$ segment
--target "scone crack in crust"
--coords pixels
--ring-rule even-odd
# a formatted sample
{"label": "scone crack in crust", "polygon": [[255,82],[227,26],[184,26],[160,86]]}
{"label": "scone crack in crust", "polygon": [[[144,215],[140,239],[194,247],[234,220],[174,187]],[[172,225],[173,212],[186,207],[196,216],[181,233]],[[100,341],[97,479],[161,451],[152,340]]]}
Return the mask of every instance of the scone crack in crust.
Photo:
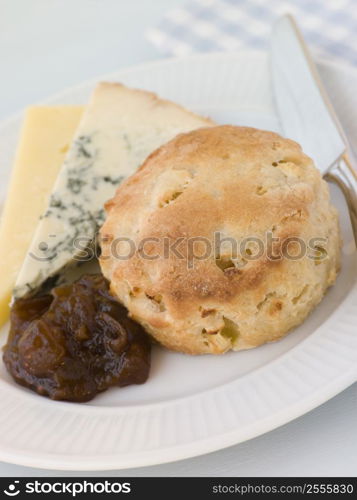
{"label": "scone crack in crust", "polygon": [[[273,133],[250,128],[227,125],[200,129],[180,135],[151,154],[138,170],[119,187],[115,196],[106,204],[107,218],[101,230],[102,244],[101,269],[111,284],[111,290],[153,337],[168,348],[192,354],[222,352],[251,348],[280,338],[292,328],[301,323],[322,298],[326,290],[335,280],[339,266],[340,243],[337,212],[330,203],[328,187],[310,158],[305,155],[298,144]],[[274,256],[281,255],[288,241],[290,253],[299,253],[303,241],[311,257],[273,259],[267,251],[267,234],[272,240],[270,249]],[[230,240],[249,242],[239,255],[232,251]],[[126,245],[132,247],[128,258],[122,259],[112,252],[124,249]],[[264,252],[254,259],[256,241],[265,242]],[[195,254],[205,258],[192,258],[192,249],[187,242],[193,241],[195,245]],[[164,242],[175,249],[168,253]],[[205,256],[208,241],[211,251]],[[216,237],[217,233],[220,239],[218,252]]]}

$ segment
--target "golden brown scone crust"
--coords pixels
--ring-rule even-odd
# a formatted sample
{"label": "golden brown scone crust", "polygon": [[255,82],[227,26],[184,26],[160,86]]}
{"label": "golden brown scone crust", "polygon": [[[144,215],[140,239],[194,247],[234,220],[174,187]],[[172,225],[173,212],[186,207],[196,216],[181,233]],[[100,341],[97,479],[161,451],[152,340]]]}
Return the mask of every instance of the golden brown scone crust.
{"label": "golden brown scone crust", "polygon": [[[277,340],[302,321],[319,302],[327,289],[335,280],[339,265],[340,244],[337,213],[330,203],[328,187],[310,158],[305,155],[298,144],[274,133],[244,127],[218,126],[182,134],[152,153],[136,173],[123,183],[106,206],[107,218],[101,230],[102,246],[101,269],[111,284],[111,290],[153,337],[168,348],[192,354],[225,352],[230,349],[238,350],[256,347],[264,343]],[[246,246],[247,252],[232,254],[231,243],[224,243],[206,259],[202,257],[208,245],[196,237],[205,238],[213,245],[218,231],[223,239],[229,237],[241,242],[245,238],[255,237],[264,242],[264,254],[255,259],[259,247],[251,241]],[[266,233],[277,239],[272,245],[274,255],[280,255],[283,249],[295,258],[301,250],[301,244],[288,239],[298,237],[306,243],[308,256],[298,259],[271,259]],[[129,254],[128,238],[137,246],[128,259],[117,258]],[[167,252],[168,242],[177,244],[176,251]],[[192,236],[196,241],[190,246],[189,240]],[[310,238],[324,238],[323,243]],[[192,247],[195,255],[203,258],[193,258]]]}

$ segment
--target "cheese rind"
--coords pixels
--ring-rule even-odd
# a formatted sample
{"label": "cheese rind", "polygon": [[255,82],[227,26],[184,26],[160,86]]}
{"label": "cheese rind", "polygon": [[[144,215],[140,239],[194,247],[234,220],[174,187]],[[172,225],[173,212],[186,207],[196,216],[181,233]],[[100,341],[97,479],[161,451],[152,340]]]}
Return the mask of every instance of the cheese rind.
{"label": "cheese rind", "polygon": [[130,89],[120,84],[110,83],[102,83],[97,86],[87,107],[52,191],[47,208],[40,221],[19,275],[14,292],[15,298],[33,293],[49,278],[60,276],[64,268],[81,257],[83,248],[93,240],[99,227],[104,221],[104,203],[113,196],[116,188],[124,178],[132,174],[150,153],[179,133],[206,126],[213,126],[213,121],[194,114],[171,102],[160,99],[150,92]]}
{"label": "cheese rind", "polygon": [[25,113],[17,151],[10,181],[9,188],[0,223],[0,253],[1,271],[0,304],[0,326],[7,321],[9,314],[9,303],[17,275],[25,257],[40,216],[46,208],[48,196],[52,188],[83,111],[83,107],[77,106],[61,106],[49,107],[30,107]]}

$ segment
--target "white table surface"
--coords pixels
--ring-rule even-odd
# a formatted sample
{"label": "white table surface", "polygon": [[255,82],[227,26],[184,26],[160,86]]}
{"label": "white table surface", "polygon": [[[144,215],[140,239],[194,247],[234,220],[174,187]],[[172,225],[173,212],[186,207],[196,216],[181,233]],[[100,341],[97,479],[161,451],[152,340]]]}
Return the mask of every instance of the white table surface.
{"label": "white table surface", "polygon": [[[71,85],[124,67],[159,58],[159,54],[142,36],[146,28],[156,23],[167,10],[181,4],[182,0],[0,0],[0,61],[1,67],[0,90],[0,120],[17,111]],[[175,463],[131,470],[91,473],[67,473],[41,470],[0,463],[0,476],[68,475],[155,476],[294,476],[305,475],[337,476],[357,474],[357,383],[333,399],[310,413],[270,433],[239,445],[211,454]]]}

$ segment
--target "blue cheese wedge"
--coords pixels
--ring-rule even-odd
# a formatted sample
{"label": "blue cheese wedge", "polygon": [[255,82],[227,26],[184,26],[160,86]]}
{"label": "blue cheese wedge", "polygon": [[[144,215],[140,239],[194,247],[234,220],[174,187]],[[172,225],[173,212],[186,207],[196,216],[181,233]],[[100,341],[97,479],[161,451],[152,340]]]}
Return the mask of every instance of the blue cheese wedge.
{"label": "blue cheese wedge", "polygon": [[17,279],[13,295],[15,299],[34,293],[46,284],[59,283],[66,269],[81,261],[86,253],[84,249],[88,248],[95,239],[98,229],[104,221],[104,203],[113,196],[115,190],[122,180],[133,173],[151,152],[178,134],[206,126],[215,125],[211,120],[198,116],[171,102],[160,99],[154,94],[145,91],[130,89],[120,84],[112,83],[100,83],[95,89],[89,104],[85,111],[51,193],[48,198],[47,208],[41,217]]}

